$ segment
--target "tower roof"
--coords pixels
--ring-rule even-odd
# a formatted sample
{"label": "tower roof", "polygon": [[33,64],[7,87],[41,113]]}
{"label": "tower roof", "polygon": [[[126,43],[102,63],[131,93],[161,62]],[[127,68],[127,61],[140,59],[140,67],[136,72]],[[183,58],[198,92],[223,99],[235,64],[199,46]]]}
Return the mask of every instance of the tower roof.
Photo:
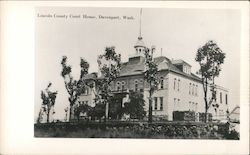
{"label": "tower roof", "polygon": [[145,45],[143,41],[141,36],[139,37],[138,38],[138,39],[134,47],[136,48],[137,47],[145,47]]}

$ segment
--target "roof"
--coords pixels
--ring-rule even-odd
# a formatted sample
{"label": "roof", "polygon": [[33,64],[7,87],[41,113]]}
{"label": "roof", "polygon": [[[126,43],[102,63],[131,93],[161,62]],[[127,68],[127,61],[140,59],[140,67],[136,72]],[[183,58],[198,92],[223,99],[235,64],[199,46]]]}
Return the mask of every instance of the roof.
{"label": "roof", "polygon": [[95,72],[88,74],[83,77],[83,79],[88,80],[92,79],[96,79],[97,77],[97,73]]}
{"label": "roof", "polygon": [[191,67],[192,66],[183,60],[179,59],[175,60],[170,61],[172,62],[172,63],[177,65],[180,64],[185,64]]}
{"label": "roof", "polygon": [[145,47],[145,45],[143,41],[142,42],[142,37],[138,37],[138,39],[134,47]]}
{"label": "roof", "polygon": [[239,117],[240,113],[240,108],[241,107],[237,106],[230,112],[229,117],[229,121],[233,123],[239,123],[240,121],[240,115]]}
{"label": "roof", "polygon": [[120,76],[124,76],[133,75],[142,74],[144,71],[145,64],[144,63],[145,58],[143,57],[135,57],[137,58],[133,58],[133,60],[131,59],[129,59],[133,61],[127,61],[129,62],[122,63],[120,72]]}
{"label": "roof", "polygon": [[[136,57],[135,59],[134,57],[132,61],[131,58],[128,62],[122,63],[121,67],[120,76],[128,76],[142,74],[144,71],[145,64],[144,63],[145,58],[143,57]],[[154,58],[154,62],[158,65],[160,64],[164,64],[165,63],[164,67],[159,70],[168,70],[174,72],[174,73],[182,75],[186,77],[191,78],[195,80],[201,81],[201,79],[197,76],[191,73],[192,74],[187,74],[183,72],[174,65],[171,61],[171,60],[166,57],[162,56]]]}
{"label": "roof", "polygon": [[231,111],[230,115],[233,114],[239,114],[240,112],[240,108],[241,107],[237,106]]}

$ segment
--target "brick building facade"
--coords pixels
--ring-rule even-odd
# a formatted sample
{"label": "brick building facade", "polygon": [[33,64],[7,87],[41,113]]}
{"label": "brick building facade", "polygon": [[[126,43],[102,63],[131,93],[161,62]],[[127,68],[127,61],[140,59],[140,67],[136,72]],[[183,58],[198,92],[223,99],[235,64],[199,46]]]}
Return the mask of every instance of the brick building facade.
{"label": "brick building facade", "polygon": [[[203,89],[202,83],[200,78],[191,72],[191,68],[192,66],[183,60],[171,60],[163,56],[155,57],[154,60],[158,67],[158,77],[160,81],[158,88],[153,95],[153,116],[165,117],[167,120],[172,121],[173,119],[173,111],[193,111],[196,113],[205,112],[204,94]],[[116,81],[112,83],[111,87],[113,91],[120,92],[124,92],[135,91],[140,92],[144,95],[145,105],[145,109],[148,114],[148,99],[149,95],[148,91],[149,87],[147,83],[144,79],[145,63],[144,52],[146,47],[143,42],[142,37],[138,37],[138,41],[134,47],[135,49],[135,54],[129,57],[128,62],[122,63],[120,74]],[[214,119],[222,120],[226,118],[228,106],[228,90],[220,86],[216,86],[217,99],[218,100],[214,101],[218,103],[219,107],[215,107],[211,106],[208,112],[211,113]],[[79,97],[78,103],[83,103],[91,105],[89,106],[94,106],[95,88],[87,88],[86,93]],[[99,78],[97,73],[91,73],[87,79],[93,82],[95,78]],[[124,100],[128,99],[128,94],[124,99]]]}

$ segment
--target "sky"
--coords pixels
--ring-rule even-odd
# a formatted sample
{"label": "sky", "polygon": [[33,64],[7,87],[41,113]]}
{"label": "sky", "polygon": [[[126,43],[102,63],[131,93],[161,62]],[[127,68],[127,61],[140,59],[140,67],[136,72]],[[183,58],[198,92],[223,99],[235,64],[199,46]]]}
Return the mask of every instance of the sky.
{"label": "sky", "polygon": [[[68,58],[68,62],[72,67],[72,75],[78,80],[80,73],[80,57],[86,59],[90,64],[89,72],[97,72],[97,56],[103,53],[106,46],[115,46],[116,52],[121,54],[123,63],[127,61],[129,56],[135,52],[134,47],[139,34],[140,24],[140,8],[67,8],[59,7],[55,8],[43,7],[36,8],[35,47],[35,109],[35,118],[37,117],[42,101],[40,97],[40,92],[45,89],[49,82],[52,82],[52,90],[58,90],[55,107],[55,114],[54,118],[62,120],[65,116],[64,108],[69,107],[68,96],[64,84],[63,79],[60,74],[62,68],[60,62],[65,54]],[[171,59],[182,59],[192,65],[191,71],[194,73],[199,70],[199,65],[195,60],[195,56],[198,48],[202,46],[209,40],[214,40],[226,55],[225,61],[222,67],[222,71],[216,81],[217,84],[229,89],[229,110],[232,110],[239,102],[240,96],[239,92],[240,86],[240,26],[240,11],[235,9],[192,9],[158,8],[143,8],[141,19],[141,32],[143,40],[147,47],[156,46],[155,56],[165,56]],[[81,15],[81,18],[70,18],[69,15]],[[82,15],[91,16],[97,18],[82,18]],[[99,14],[103,17],[111,16],[115,18],[99,18]],[[123,19],[123,16],[132,17],[128,19]],[[69,16],[63,19],[63,15]]]}

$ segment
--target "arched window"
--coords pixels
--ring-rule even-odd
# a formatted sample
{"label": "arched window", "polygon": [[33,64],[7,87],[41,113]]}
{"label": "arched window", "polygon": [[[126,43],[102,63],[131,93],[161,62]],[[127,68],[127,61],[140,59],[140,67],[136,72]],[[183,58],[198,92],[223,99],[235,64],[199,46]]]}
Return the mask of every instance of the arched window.
{"label": "arched window", "polygon": [[119,80],[116,84],[116,90],[119,91],[120,91],[121,87],[120,88],[120,84]]}
{"label": "arched window", "polygon": [[196,103],[192,102],[192,111],[195,111],[195,104]]}
{"label": "arched window", "polygon": [[154,106],[154,110],[158,110],[158,106],[157,97],[154,97],[154,102],[155,102]]}
{"label": "arched window", "polygon": [[196,85],[195,93],[196,97],[198,93],[197,94],[198,90],[198,85]]}
{"label": "arched window", "polygon": [[192,108],[191,105],[191,101],[189,101],[189,106],[188,104],[189,110],[190,112]]}
{"label": "arched window", "polygon": [[191,94],[191,88],[192,84],[190,82],[189,89],[189,94]]}
{"label": "arched window", "polygon": [[163,110],[163,97],[160,97],[160,110]]}
{"label": "arched window", "polygon": [[180,79],[178,79],[178,92],[180,89]]}
{"label": "arched window", "polygon": [[160,79],[160,89],[163,89],[164,87],[164,78],[162,76]]}
{"label": "arched window", "polygon": [[174,91],[176,88],[176,78],[174,78]]}
{"label": "arched window", "polygon": [[138,91],[138,82],[139,81],[135,80],[135,91]]}
{"label": "arched window", "polygon": [[192,95],[194,95],[194,89],[195,85],[193,83],[192,91]]}
{"label": "arched window", "polygon": [[125,90],[125,83],[126,82],[122,81],[121,86],[122,90]]}
{"label": "arched window", "polygon": [[226,93],[225,95],[225,100],[226,106],[228,103],[228,98]]}
{"label": "arched window", "polygon": [[220,92],[220,103],[222,103],[222,92]]}
{"label": "arched window", "polygon": [[88,88],[86,87],[83,91],[83,95],[88,95]]}

